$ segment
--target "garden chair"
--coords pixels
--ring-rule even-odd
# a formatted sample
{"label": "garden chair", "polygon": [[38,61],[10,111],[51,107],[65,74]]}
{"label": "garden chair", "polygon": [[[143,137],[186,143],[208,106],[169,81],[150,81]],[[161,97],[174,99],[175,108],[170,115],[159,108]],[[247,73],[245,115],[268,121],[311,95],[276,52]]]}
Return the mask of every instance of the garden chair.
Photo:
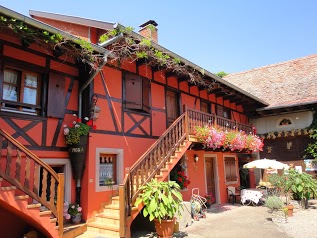
{"label": "garden chair", "polygon": [[235,203],[237,199],[236,198],[240,196],[240,192],[236,191],[239,189],[237,189],[233,186],[228,186],[227,189],[229,201],[231,201],[233,205]]}

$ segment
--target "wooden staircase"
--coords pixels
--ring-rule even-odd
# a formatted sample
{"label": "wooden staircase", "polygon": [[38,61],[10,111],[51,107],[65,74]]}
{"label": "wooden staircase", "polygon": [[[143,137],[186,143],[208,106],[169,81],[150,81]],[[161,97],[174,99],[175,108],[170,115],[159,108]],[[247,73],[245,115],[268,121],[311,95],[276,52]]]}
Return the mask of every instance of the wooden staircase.
{"label": "wooden staircase", "polygon": [[126,175],[123,183],[119,187],[119,196],[112,197],[110,204],[103,204],[101,210],[94,213],[93,218],[87,221],[87,232],[78,237],[85,238],[96,237],[97,233],[99,237],[130,237],[130,225],[135,218],[142,209],[142,204],[135,208],[134,204],[141,191],[141,187],[155,177],[158,181],[162,181],[166,179],[173,168],[188,149],[192,142],[197,142],[193,134],[196,126],[213,125],[230,129],[250,131],[252,127],[225,118],[219,117],[213,114],[209,114],[194,110],[189,110],[185,109],[185,111],[135,163],[132,167],[126,169]]}
{"label": "wooden staircase", "polygon": [[35,155],[7,133],[0,129],[0,153],[1,157],[0,164],[0,206],[4,205],[6,209],[27,221],[29,225],[38,230],[46,236],[55,238],[62,237],[63,231],[64,174],[56,174],[52,168],[43,162]]}

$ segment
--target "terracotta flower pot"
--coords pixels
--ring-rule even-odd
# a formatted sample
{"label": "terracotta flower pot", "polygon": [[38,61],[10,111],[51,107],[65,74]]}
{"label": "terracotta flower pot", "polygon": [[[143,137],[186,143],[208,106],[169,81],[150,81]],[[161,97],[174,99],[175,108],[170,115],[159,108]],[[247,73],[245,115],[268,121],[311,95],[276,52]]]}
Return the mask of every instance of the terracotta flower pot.
{"label": "terracotta flower pot", "polygon": [[294,206],[290,204],[285,207],[288,209],[288,217],[289,217],[293,216],[293,212]]}
{"label": "terracotta flower pot", "polygon": [[175,218],[171,220],[161,220],[161,223],[158,219],[154,219],[154,221],[158,238],[171,238],[173,237],[175,222]]}

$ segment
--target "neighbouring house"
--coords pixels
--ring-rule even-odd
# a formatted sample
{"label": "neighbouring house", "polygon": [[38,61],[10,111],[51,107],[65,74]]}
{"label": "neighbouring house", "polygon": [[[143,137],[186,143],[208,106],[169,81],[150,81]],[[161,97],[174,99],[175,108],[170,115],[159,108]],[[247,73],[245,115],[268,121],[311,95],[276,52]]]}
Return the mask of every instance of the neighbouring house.
{"label": "neighbouring house", "polygon": [[256,109],[250,117],[250,122],[256,126],[258,134],[261,134],[265,145],[263,149],[260,153],[260,158],[274,159],[289,164],[294,164],[294,166],[301,166],[304,172],[306,167],[303,159],[306,153],[307,144],[313,142],[309,135],[312,131],[308,128],[312,123],[317,104],[317,54],[309,56],[266,66],[228,75],[223,79],[268,102],[268,106]]}
{"label": "neighbouring house", "polygon": [[[182,192],[185,201],[189,201],[193,188],[198,188],[202,196],[213,193],[217,204],[228,202],[227,186],[240,186],[239,169],[239,159],[249,157],[250,152],[232,149],[204,147],[195,134],[195,126],[214,126],[218,131],[244,131],[246,135],[253,131],[248,118],[258,109],[268,105],[265,101],[216,76],[158,44],[157,23],[151,20],[142,25],[139,34],[122,25],[70,16],[34,11],[30,11],[31,18],[1,7],[0,59],[2,63],[0,74],[1,96],[1,177],[0,208],[11,218],[6,223],[15,222],[17,232],[21,232],[27,224],[52,237],[61,237],[61,233],[50,231],[30,209],[39,209],[39,202],[51,211],[42,211],[52,225],[62,227],[62,201],[73,202],[79,201],[82,208],[83,220],[87,222],[87,229],[118,237],[130,237],[130,225],[143,207],[133,207],[135,199],[140,192],[140,186],[155,177],[160,180],[172,178],[171,174],[180,172],[189,179]],[[96,129],[90,131],[89,135],[83,176],[75,179],[64,138],[64,124],[69,125],[75,120],[74,113],[81,119],[92,118]],[[110,178],[114,186],[106,185]],[[13,201],[6,200],[8,195]]]}

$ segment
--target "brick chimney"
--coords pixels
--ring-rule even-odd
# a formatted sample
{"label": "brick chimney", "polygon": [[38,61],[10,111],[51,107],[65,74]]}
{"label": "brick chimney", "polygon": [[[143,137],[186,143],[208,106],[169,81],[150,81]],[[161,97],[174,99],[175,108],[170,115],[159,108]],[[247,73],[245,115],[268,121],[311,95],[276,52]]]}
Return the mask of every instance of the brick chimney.
{"label": "brick chimney", "polygon": [[158,29],[156,28],[158,25],[154,20],[150,20],[144,23],[145,24],[140,25],[141,29],[139,30],[139,34],[146,38],[147,38],[156,43],[158,43]]}

